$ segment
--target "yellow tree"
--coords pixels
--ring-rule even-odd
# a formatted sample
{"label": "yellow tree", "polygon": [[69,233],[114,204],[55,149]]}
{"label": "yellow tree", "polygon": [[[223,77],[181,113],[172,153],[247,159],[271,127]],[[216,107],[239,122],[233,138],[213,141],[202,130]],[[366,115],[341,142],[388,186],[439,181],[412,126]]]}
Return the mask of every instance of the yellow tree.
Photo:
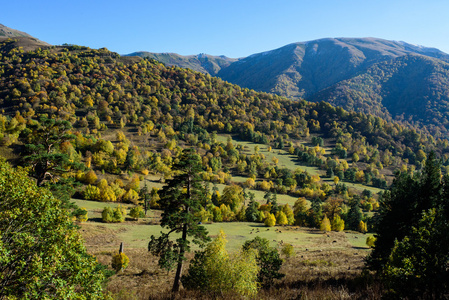
{"label": "yellow tree", "polygon": [[320,230],[326,232],[331,231],[331,226],[330,221],[327,217],[326,215],[321,222],[320,226]]}
{"label": "yellow tree", "polygon": [[223,293],[234,291],[243,296],[253,296],[257,293],[259,286],[257,281],[259,270],[256,259],[256,252],[251,250],[245,251],[241,251],[234,255],[230,256],[225,248],[227,241],[224,232],[221,230],[217,237],[208,245],[204,251],[196,253],[195,258],[191,261],[188,273],[182,277],[182,283],[185,288],[203,291],[223,296]]}

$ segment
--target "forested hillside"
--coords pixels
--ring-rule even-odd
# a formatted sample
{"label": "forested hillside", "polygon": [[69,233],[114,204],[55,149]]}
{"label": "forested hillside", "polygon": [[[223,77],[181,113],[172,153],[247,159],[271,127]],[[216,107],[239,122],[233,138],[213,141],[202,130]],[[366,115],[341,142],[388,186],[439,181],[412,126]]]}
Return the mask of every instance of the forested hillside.
{"label": "forested hillside", "polygon": [[[448,142],[422,133],[412,127],[407,127],[369,115],[346,111],[323,102],[317,103],[294,101],[271,94],[257,92],[224,82],[220,79],[185,69],[165,66],[155,61],[131,57],[122,57],[105,49],[94,50],[78,46],[65,46],[42,48],[29,52],[14,47],[14,41],[6,40],[2,44],[0,95],[3,114],[2,143],[6,146],[16,145],[19,137],[38,115],[44,114],[49,118],[58,118],[69,121],[78,136],[66,150],[83,162],[90,158],[93,164],[100,168],[113,173],[123,168],[127,156],[131,150],[136,156],[132,167],[138,169],[149,169],[156,156],[161,155],[169,167],[168,157],[176,157],[177,146],[197,147],[202,155],[209,153],[230,163],[227,167],[227,172],[234,172],[241,157],[231,159],[228,151],[216,150],[219,146],[212,136],[212,132],[236,135],[242,139],[267,144],[275,148],[286,149],[297,155],[301,161],[327,169],[333,164],[328,160],[343,159],[357,155],[365,170],[372,171],[379,163],[397,168],[408,163],[419,167],[425,159],[425,153],[433,150],[447,162]],[[323,139],[331,148],[332,156],[322,154]],[[102,139],[113,142],[108,150],[99,144]],[[111,135],[111,130],[123,131],[125,136],[116,138]],[[258,166],[256,177],[263,176],[266,170]],[[143,145],[150,145],[154,151],[144,151]],[[244,167],[241,173],[245,174],[248,170]],[[223,171],[220,166],[213,171]],[[18,147],[9,147],[12,152]]]}

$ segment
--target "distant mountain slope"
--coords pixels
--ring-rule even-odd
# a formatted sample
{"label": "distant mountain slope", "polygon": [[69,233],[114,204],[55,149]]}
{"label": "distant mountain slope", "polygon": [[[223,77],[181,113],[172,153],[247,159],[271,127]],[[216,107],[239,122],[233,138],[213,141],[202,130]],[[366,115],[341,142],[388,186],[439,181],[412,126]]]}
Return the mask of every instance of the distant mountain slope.
{"label": "distant mountain slope", "polygon": [[156,53],[146,52],[142,51],[129,54],[129,56],[139,56],[145,58],[152,58],[161,62],[169,66],[175,65],[180,67],[193,69],[192,70],[204,73],[207,73],[213,76],[217,75],[220,70],[227,67],[232,63],[239,59],[234,59],[223,56],[215,56],[204,54],[185,56],[173,53]]}
{"label": "distant mountain slope", "polygon": [[32,36],[24,32],[14,29],[8,27],[2,24],[0,24],[0,37],[8,37],[6,38],[13,37],[27,37],[31,38]]}
{"label": "distant mountain slope", "polygon": [[[51,46],[49,44],[38,39],[32,36],[27,33],[14,29],[7,27],[0,23],[0,42],[7,39],[12,38],[16,40],[14,47],[22,47],[22,49],[26,51],[33,50],[39,47]],[[8,45],[11,46],[11,44]]]}
{"label": "distant mountain slope", "polygon": [[217,75],[223,79],[252,89],[275,93],[287,97],[307,98],[315,93],[340,81],[348,79],[365,70],[373,64],[410,54],[419,54],[437,58],[447,62],[449,59],[448,55],[436,49],[416,46],[402,42],[397,42],[371,38],[343,38],[335,39],[327,38],[308,42],[296,43],[271,51],[255,54],[231,64],[228,68],[221,70]]}
{"label": "distant mountain slope", "polygon": [[433,127],[441,127],[440,130],[446,131],[449,124],[449,64],[436,59],[420,55],[406,55],[395,59],[375,64],[360,74],[347,80],[342,81],[314,95],[312,100],[319,101],[326,101],[334,105],[341,106],[353,110],[361,111],[381,116],[394,118],[427,125]]}
{"label": "distant mountain slope", "polygon": [[[433,127],[434,131],[448,132],[449,122],[446,116],[449,111],[449,98],[448,94],[449,76],[448,69],[449,55],[437,49],[413,45],[408,43],[372,38],[327,38],[318,40],[290,44],[274,50],[256,54],[233,61],[229,59],[211,72],[204,68],[190,68],[217,76],[229,82],[258,91],[269,92],[296,99],[303,98],[310,101],[326,101],[344,108],[373,114],[387,118],[399,118],[410,122]],[[153,54],[153,58],[172,65],[185,66],[181,63],[193,58],[170,54],[170,60],[163,60],[163,55]]]}

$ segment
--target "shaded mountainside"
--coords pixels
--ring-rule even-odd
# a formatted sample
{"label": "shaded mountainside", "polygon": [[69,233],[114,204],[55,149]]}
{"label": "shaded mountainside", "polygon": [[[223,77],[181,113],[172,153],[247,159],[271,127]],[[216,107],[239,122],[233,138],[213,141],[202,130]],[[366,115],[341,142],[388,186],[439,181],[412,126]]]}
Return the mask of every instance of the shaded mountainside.
{"label": "shaded mountainside", "polygon": [[190,68],[219,77],[229,82],[258,91],[270,92],[291,98],[303,98],[313,102],[326,101],[341,106],[346,109],[370,113],[389,119],[397,118],[420,125],[430,125],[432,132],[446,134],[449,127],[444,112],[448,110],[446,89],[448,78],[446,71],[449,55],[437,49],[412,45],[407,43],[373,38],[328,38],[313,41],[290,44],[275,50],[256,54],[220,65],[211,72],[186,57],[171,54],[169,60],[162,55],[153,54],[152,58],[159,60],[169,65],[186,66],[185,60],[194,64]]}
{"label": "shaded mountainside", "polygon": [[[220,71],[218,76],[227,81],[258,90],[276,93],[283,96],[308,98],[315,93],[340,81],[348,79],[365,70],[372,65],[376,63],[393,59],[412,53],[424,55],[449,61],[449,55],[436,49],[414,46],[406,43],[370,38],[357,39],[345,38],[333,39],[329,38],[308,42],[291,44],[275,50],[252,55],[239,61]],[[254,69],[260,70],[257,73]]]}
{"label": "shaded mountainside", "polygon": [[433,133],[442,132],[446,133],[449,126],[448,114],[449,110],[449,65],[437,59],[419,55],[405,55],[392,60],[374,64],[364,72],[350,79],[342,81],[314,95],[313,100],[318,101],[323,100],[337,106],[342,106],[348,109],[361,111],[389,118],[408,121],[417,124],[425,124]]}

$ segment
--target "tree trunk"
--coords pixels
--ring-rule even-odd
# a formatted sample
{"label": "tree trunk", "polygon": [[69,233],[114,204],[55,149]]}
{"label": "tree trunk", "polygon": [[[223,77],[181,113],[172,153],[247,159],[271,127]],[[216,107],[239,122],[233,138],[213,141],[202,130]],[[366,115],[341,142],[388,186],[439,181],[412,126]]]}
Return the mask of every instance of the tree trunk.
{"label": "tree trunk", "polygon": [[[172,292],[178,292],[180,287],[180,279],[182,274],[183,264],[183,259],[185,252],[185,246],[182,244],[180,248],[179,253],[178,264],[176,273],[173,286],[172,288]],[[187,239],[187,224],[184,224],[183,227],[182,237],[183,243],[184,243]]]}

